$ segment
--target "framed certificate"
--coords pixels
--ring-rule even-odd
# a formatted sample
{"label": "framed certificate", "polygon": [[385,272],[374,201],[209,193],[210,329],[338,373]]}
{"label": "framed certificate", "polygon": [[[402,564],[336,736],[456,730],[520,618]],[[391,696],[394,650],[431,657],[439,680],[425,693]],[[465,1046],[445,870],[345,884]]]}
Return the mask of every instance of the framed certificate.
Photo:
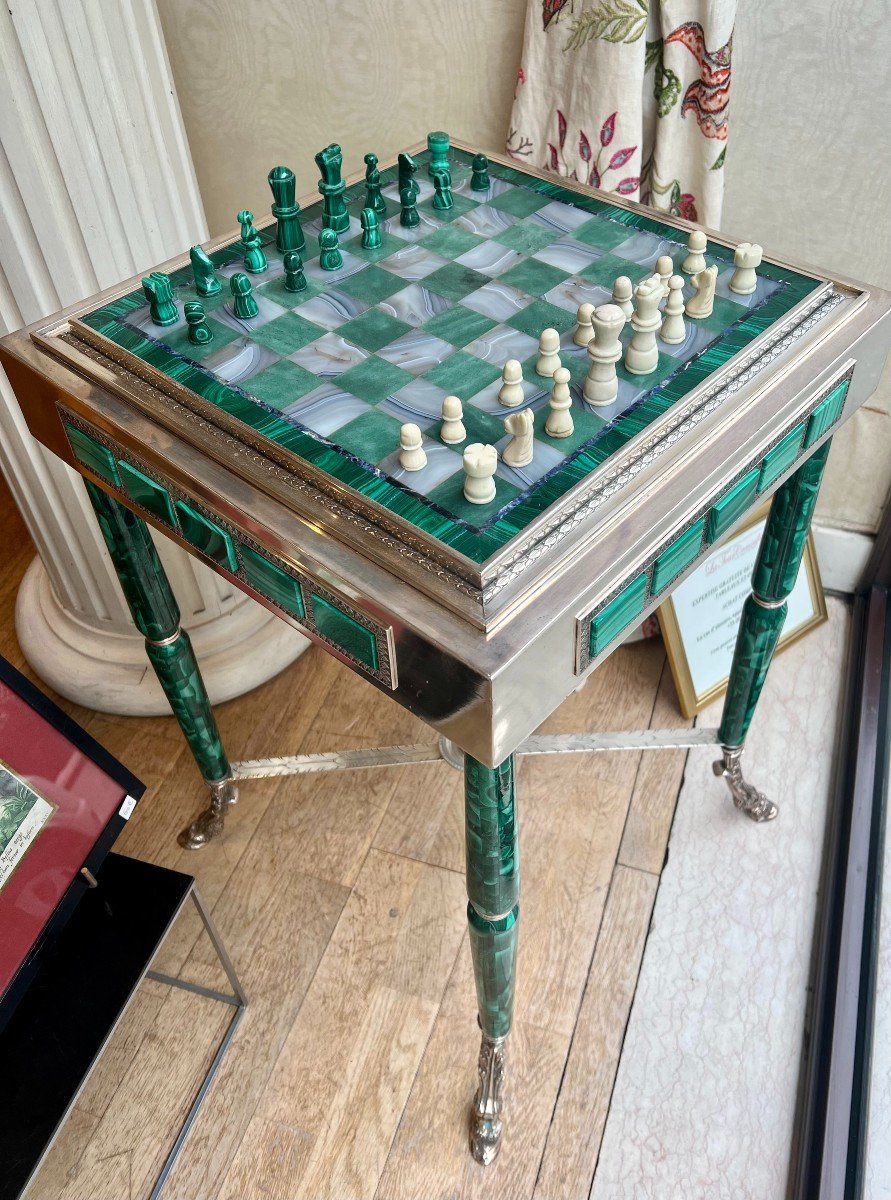
{"label": "framed certificate", "polygon": [[[769,510],[765,505],[738,532],[704,560],[657,611],[683,716],[691,718],[726,691],[743,603],[751,592],[751,579]],[[813,541],[810,533],[795,587],[787,600],[788,612],[777,648],[777,653],[808,631],[828,618]]]}

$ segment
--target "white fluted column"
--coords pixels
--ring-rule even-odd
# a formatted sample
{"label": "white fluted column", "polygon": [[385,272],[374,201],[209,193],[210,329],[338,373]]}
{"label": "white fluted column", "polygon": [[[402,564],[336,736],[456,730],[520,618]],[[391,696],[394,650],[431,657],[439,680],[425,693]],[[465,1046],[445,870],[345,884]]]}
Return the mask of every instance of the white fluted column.
{"label": "white fluted column", "polygon": [[[152,266],[206,238],[204,217],[154,0],[21,0],[0,8],[0,333],[28,324]],[[0,462],[39,553],[23,579],[17,600],[16,627],[22,650],[36,672],[62,694],[89,707],[131,715],[169,712],[133,626],[79,477],[31,438],[8,382],[0,370]],[[302,652],[307,640],[160,536],[157,542],[213,700],[231,699],[273,676]]]}

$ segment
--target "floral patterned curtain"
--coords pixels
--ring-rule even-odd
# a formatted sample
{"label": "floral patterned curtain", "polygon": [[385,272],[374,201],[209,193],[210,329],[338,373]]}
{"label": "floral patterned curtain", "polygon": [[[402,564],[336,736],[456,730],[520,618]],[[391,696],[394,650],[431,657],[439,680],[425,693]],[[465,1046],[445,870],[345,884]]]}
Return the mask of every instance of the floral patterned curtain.
{"label": "floral patterned curtain", "polygon": [[719,225],[723,195],[723,168],[727,142],[732,36],[737,0],[528,0],[524,45],[507,144],[511,157],[712,227]]}

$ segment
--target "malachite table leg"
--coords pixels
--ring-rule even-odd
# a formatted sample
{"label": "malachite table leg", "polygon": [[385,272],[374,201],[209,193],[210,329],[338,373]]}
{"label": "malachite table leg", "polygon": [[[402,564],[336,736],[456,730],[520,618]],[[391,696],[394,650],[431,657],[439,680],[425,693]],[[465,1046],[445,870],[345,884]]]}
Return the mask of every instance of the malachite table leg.
{"label": "malachite table leg", "polygon": [[506,1042],[512,1023],[519,909],[519,876],[514,759],[513,755],[496,768],[487,767],[465,754],[465,806],[468,919],[482,1037],[478,1068],[479,1082],[470,1122],[470,1147],[475,1160],[488,1165],[497,1154],[502,1134],[503,1089]]}
{"label": "malachite table leg", "polygon": [[714,764],[715,773],[727,781],[735,805],[755,821],[769,821],[777,815],[777,806],[743,777],[740,762],[745,740],[787,613],[786,600],[795,585],[806,543],[830,444],[827,440],[775,493],[752,578],[752,594],[745,602],[737,639],[719,734],[722,745],[722,759]]}
{"label": "malachite table leg", "polygon": [[237,800],[237,791],[208,697],[187,633],[180,628],[180,612],[145,521],[88,481],[87,490],[135,624],[145,638],[147,654],[211,793],[211,805],[179,836],[180,844],[193,850],[201,847],[222,830],[224,806]]}

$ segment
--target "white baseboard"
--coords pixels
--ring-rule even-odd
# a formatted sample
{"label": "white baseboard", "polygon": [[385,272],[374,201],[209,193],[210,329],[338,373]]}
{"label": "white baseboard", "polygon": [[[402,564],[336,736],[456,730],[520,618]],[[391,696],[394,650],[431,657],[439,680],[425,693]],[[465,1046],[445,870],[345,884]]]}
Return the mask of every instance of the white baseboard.
{"label": "white baseboard", "polygon": [[853,594],[862,576],[872,550],[874,539],[869,535],[814,523],[813,529],[817,556],[824,590],[839,594]]}

